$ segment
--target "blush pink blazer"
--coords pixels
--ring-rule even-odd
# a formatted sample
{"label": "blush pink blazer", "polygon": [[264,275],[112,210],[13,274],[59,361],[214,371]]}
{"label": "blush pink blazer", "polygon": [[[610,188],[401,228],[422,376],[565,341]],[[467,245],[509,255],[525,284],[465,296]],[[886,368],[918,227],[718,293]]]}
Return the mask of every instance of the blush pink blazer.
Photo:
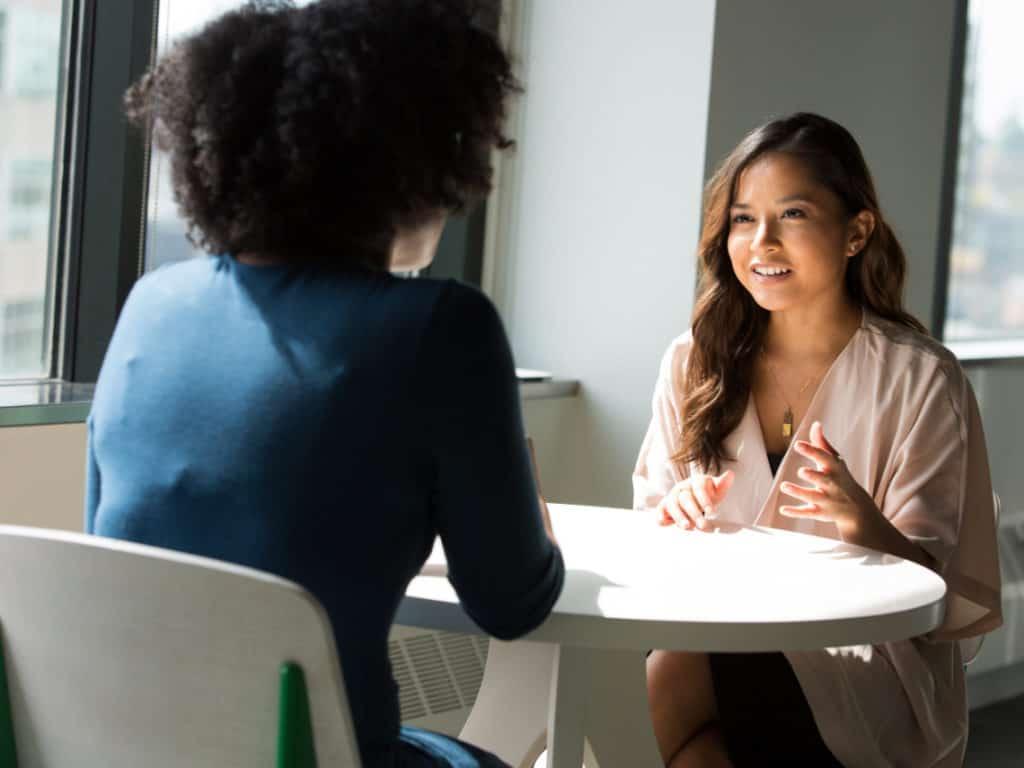
{"label": "blush pink blazer", "polygon": [[[823,379],[793,439],[808,439],[809,424],[818,419],[854,476],[894,526],[933,555],[949,589],[944,623],[928,636],[873,646],[856,646],[786,654],[803,689],[826,744],[846,766],[961,766],[966,743],[967,707],[962,663],[981,635],[1001,625],[1000,580],[992,491],[983,431],[974,394],[954,355],[930,338],[865,311],[861,325]],[[756,410],[751,397],[741,422],[726,441],[727,454],[734,459],[722,467],[736,472],[731,490],[716,512],[718,519],[768,526],[839,539],[833,524],[783,517],[777,511],[780,504],[795,503],[777,490],[782,480],[805,484],[795,472],[810,461],[790,450],[772,478]],[[633,479],[635,508],[653,508],[674,485],[697,469],[671,460],[680,447],[684,372],[691,339],[689,332],[673,342],[663,358],[653,400],[653,418],[641,448]]]}

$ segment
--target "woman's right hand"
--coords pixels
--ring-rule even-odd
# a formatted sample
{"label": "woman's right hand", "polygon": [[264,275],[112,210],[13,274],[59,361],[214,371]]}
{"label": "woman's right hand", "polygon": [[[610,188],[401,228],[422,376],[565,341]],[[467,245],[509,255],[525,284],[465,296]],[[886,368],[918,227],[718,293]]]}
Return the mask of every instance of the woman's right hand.
{"label": "woman's right hand", "polygon": [[657,507],[660,525],[670,525],[675,524],[685,529],[711,530],[712,524],[707,516],[723,501],[733,481],[734,475],[733,470],[728,470],[717,477],[703,474],[696,474],[676,484],[665,496]]}

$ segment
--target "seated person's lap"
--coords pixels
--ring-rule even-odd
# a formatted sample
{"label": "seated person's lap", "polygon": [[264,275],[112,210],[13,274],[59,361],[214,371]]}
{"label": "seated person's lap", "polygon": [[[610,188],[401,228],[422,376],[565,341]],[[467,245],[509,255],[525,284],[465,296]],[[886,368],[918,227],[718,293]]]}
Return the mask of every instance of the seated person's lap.
{"label": "seated person's lap", "polygon": [[411,727],[403,726],[400,732],[396,765],[402,768],[509,768],[506,764],[492,754],[466,743],[444,735]]}

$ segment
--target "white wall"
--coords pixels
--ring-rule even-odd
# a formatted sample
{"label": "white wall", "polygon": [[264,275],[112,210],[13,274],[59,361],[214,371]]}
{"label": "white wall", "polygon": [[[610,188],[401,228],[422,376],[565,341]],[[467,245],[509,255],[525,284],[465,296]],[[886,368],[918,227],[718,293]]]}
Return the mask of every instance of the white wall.
{"label": "white wall", "polygon": [[710,172],[748,131],[770,118],[798,111],[816,111],[845,125],[856,137],[874,176],[883,209],[908,254],[911,279],[907,293],[908,307],[927,325],[931,322],[938,242],[941,188],[947,135],[956,0],[861,0],[857,2],[718,0],[716,14],[714,55],[708,126],[708,164]]}
{"label": "white wall", "polygon": [[506,321],[518,364],[582,380],[580,397],[567,402],[529,401],[526,409],[528,429],[538,438],[541,469],[547,495],[556,501],[627,506],[631,500],[630,474],[650,413],[650,400],[660,358],[671,339],[686,329],[692,306],[694,253],[699,226],[714,6],[713,1],[648,0],[642,4],[585,0],[526,0],[522,76],[526,85],[516,137],[514,215],[504,257],[496,275],[494,294]]}
{"label": "white wall", "polygon": [[86,428],[83,423],[45,426],[0,428],[0,524],[13,524],[81,531],[82,527],[85,471]]}
{"label": "white wall", "polygon": [[[1024,363],[1019,362],[1009,364],[969,368],[968,373],[977,396],[984,426],[994,489],[1002,499],[1001,524],[999,534],[1001,568],[1003,576],[1003,600],[1004,626],[987,638],[978,659],[970,670],[977,675],[1007,664],[1024,662],[1024,471],[1024,453],[1020,436],[1024,433],[1024,412],[1018,404],[1024,388]],[[1007,690],[1017,696],[1024,689],[1020,680],[1015,680],[1016,687]],[[977,698],[993,695],[981,691]]]}

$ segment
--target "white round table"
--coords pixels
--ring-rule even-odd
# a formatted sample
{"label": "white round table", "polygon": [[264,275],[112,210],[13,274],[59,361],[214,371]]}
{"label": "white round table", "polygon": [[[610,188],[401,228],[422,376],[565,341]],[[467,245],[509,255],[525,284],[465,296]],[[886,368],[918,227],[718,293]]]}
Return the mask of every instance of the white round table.
{"label": "white round table", "polygon": [[[645,653],[652,648],[699,651],[780,651],[878,643],[918,636],[940,625],[944,612],[945,583],[937,574],[912,562],[832,540],[765,528],[726,525],[711,533],[658,526],[652,512],[552,504],[550,516],[567,565],[564,590],[547,621],[522,639],[508,644],[492,640],[480,693],[461,736],[499,755],[515,767],[530,764],[547,739],[549,767],[579,768],[586,741],[589,758],[604,767],[661,765],[647,711]],[[462,610],[446,575],[443,552],[437,545],[421,574],[410,584],[396,620],[401,624],[455,632],[481,633]]]}

